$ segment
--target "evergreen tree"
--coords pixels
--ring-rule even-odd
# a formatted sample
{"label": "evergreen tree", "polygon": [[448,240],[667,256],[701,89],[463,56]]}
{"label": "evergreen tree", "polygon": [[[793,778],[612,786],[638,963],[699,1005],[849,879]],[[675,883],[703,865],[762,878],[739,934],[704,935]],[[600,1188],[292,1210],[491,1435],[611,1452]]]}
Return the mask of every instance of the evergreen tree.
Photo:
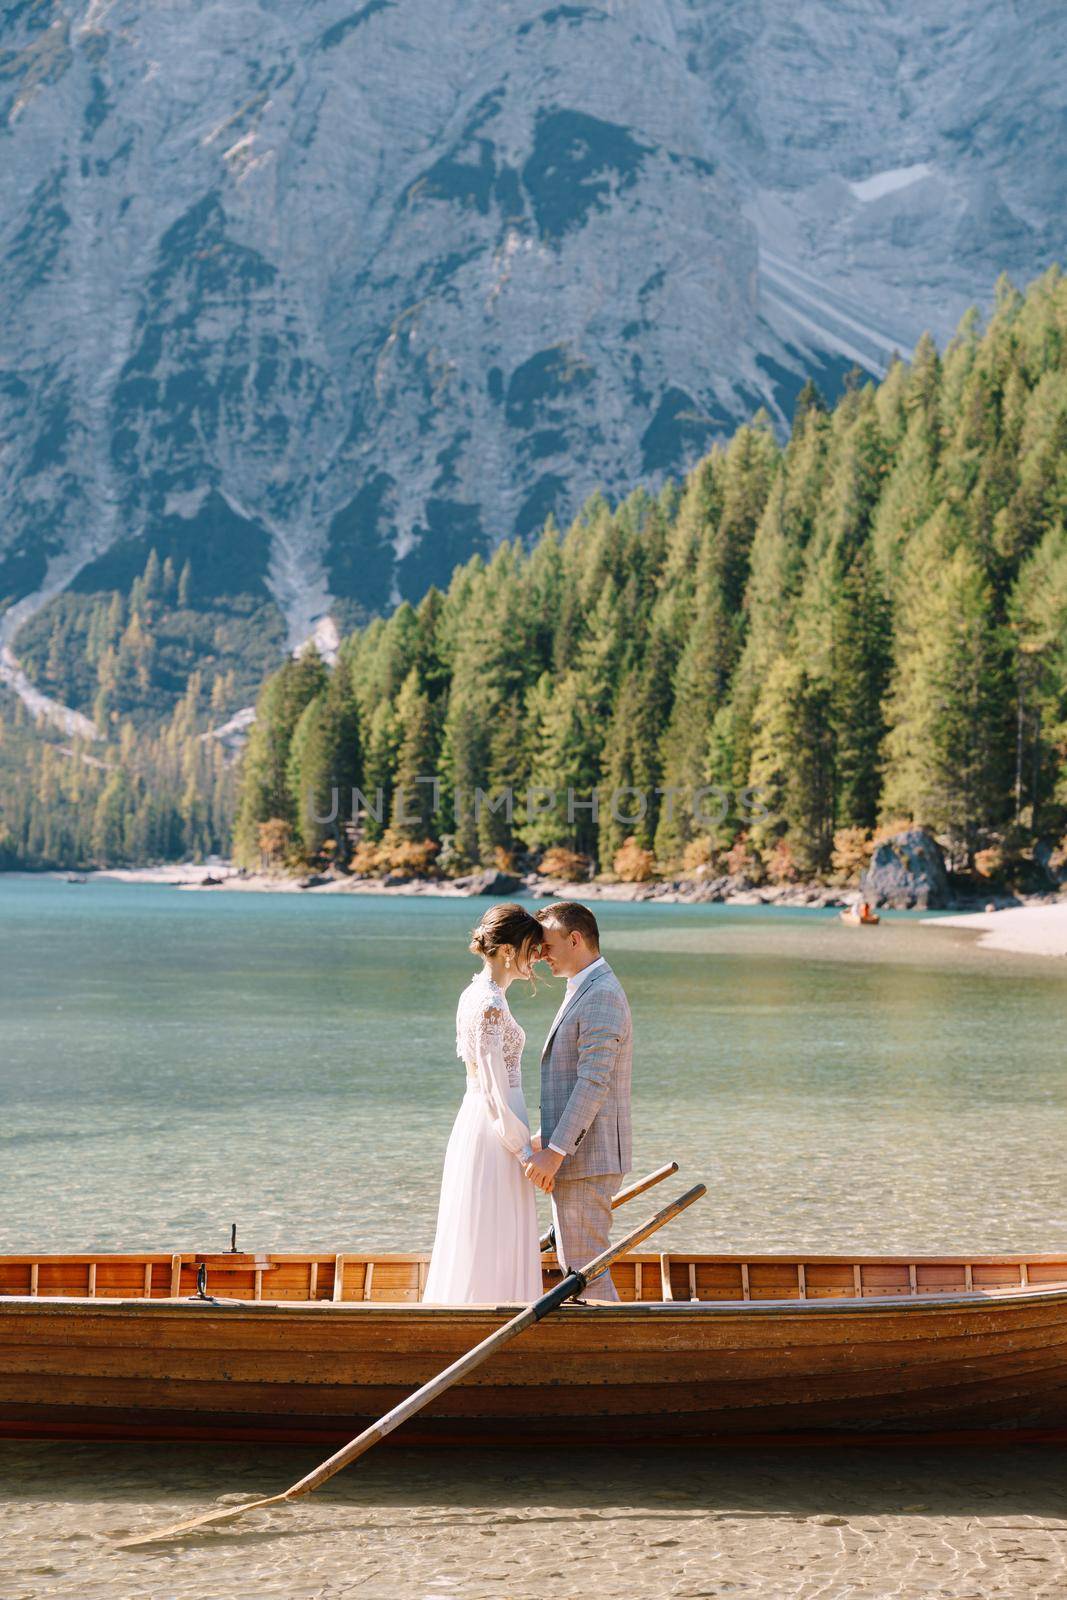
{"label": "evergreen tree", "polygon": [[127,860],[126,839],[126,826],[129,808],[129,784],[125,773],[116,769],[108,779],[95,805],[89,846],[94,864],[103,867],[122,864]]}
{"label": "evergreen tree", "polygon": [[557,677],[544,673],[531,694],[530,706],[536,731],[534,770],[537,782],[553,802],[522,827],[525,841],[543,847],[561,844],[580,853],[594,855],[598,829],[595,813],[598,775],[597,752],[590,738],[590,710],[587,689],[578,670],[571,669]]}
{"label": "evergreen tree", "polygon": [[755,712],[751,775],[763,814],[752,824],[751,837],[765,855],[778,839],[787,839],[799,870],[807,876],[826,871],[830,861],[834,818],[834,760],[829,693],[825,684],[811,677],[801,662],[782,653],[770,669]]}
{"label": "evergreen tree", "polygon": [[296,841],[307,858],[319,856],[327,839],[333,839],[337,858],[345,856],[346,826],[352,819],[352,793],[361,784],[362,764],[358,706],[352,686],[349,665],[343,656],[334,665],[325,688],[315,695],[303,709],[293,731],[287,767],[287,781],[292,803]]}
{"label": "evergreen tree", "polygon": [[598,824],[598,847],[601,866],[607,868],[625,839],[632,835],[643,848],[649,846],[653,837],[648,814],[649,796],[637,781],[640,761],[639,744],[639,726],[642,710],[639,674],[636,669],[629,673],[622,684],[604,746],[602,774],[605,793]]}
{"label": "evergreen tree", "polygon": [[163,582],[162,567],[155,547],[150,550],[143,574],[143,588],[145,597],[150,600],[159,599],[163,592]]}
{"label": "evergreen tree", "polygon": [[272,819],[283,820],[292,828],[296,821],[296,808],[289,782],[288,766],[293,732],[305,707],[326,687],[326,668],[313,646],[286,661],[280,669],[267,680],[257,700],[256,719],[243,757],[241,796],[234,837],[236,859],[246,866],[256,866],[260,860],[258,825]]}
{"label": "evergreen tree", "polygon": [[440,835],[440,821],[433,808],[434,786],[425,780],[437,780],[437,743],[430,699],[420,687],[417,667],[413,666],[401,688],[396,701],[395,720],[400,734],[393,777],[393,794],[390,824],[395,835],[417,842]]}
{"label": "evergreen tree", "polygon": [[833,819],[838,827],[874,828],[881,786],[881,750],[886,730],[882,707],[887,688],[890,662],[890,638],[887,603],[871,571],[871,563],[866,550],[859,551],[843,578],[834,603],[828,706],[829,730],[834,750],[834,794]]}
{"label": "evergreen tree", "polygon": [[481,861],[481,845],[476,804],[476,789],[486,786],[486,754],[489,728],[479,712],[475,695],[453,694],[450,698],[441,767],[447,787],[446,802],[451,814],[453,846],[458,861],[468,867]]}
{"label": "evergreen tree", "polygon": [[512,696],[502,701],[493,719],[489,736],[482,794],[473,820],[478,859],[490,865],[504,856],[510,858],[516,845],[516,826],[520,825],[530,773],[530,764],[521,698]]}
{"label": "evergreen tree", "polygon": [[1016,744],[1014,768],[1014,814],[1017,823],[1026,808],[1030,827],[1036,835],[1048,830],[1058,836],[1067,799],[1067,531],[1059,520],[1049,529],[1019,571],[1009,607],[1014,653],[1014,676],[1016,692]]}
{"label": "evergreen tree", "polygon": [[907,626],[897,630],[892,684],[886,708],[885,779],[881,808],[884,817],[906,816],[948,838],[955,855],[971,862],[987,830],[1003,817],[1006,794],[1004,705],[1005,671],[1002,639],[992,617],[992,591],[979,562],[961,539],[954,539],[945,518],[939,513],[921,534],[905,605]]}
{"label": "evergreen tree", "polygon": [[364,751],[364,781],[361,787],[365,802],[365,814],[356,820],[363,828],[368,839],[374,842],[381,839],[388,825],[393,805],[394,774],[402,731],[399,727],[393,702],[384,698],[371,710]]}

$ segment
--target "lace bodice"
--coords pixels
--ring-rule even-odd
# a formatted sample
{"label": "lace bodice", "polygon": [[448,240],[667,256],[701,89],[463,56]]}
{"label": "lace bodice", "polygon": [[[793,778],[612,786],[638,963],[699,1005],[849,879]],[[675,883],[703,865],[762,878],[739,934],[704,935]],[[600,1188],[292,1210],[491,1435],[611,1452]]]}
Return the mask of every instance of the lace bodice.
{"label": "lace bodice", "polygon": [[525,1032],[510,1012],[504,992],[484,970],[473,978],[461,995],[457,1008],[456,1027],[456,1055],[466,1063],[468,1079],[473,1081],[476,1076],[476,1063],[480,1053],[484,1055],[491,1046],[499,1044],[510,1088],[521,1088],[521,1057],[526,1037]]}

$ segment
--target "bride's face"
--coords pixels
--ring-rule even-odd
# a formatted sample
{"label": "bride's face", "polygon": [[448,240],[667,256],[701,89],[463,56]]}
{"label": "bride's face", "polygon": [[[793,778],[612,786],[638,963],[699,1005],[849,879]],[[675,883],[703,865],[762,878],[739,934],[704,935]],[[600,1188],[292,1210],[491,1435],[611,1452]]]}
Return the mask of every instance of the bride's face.
{"label": "bride's face", "polygon": [[533,963],[541,957],[542,949],[542,942],[538,939],[527,943],[520,949],[513,950],[513,959],[517,974],[523,978],[531,978]]}

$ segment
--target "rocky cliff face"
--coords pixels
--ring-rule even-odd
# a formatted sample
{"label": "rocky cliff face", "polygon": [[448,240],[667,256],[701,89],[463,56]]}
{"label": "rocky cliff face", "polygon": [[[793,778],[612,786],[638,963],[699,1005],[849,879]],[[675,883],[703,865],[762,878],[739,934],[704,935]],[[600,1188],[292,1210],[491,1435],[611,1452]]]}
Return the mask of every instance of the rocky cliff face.
{"label": "rocky cliff face", "polygon": [[285,616],[290,642],[422,591],[474,551],[571,513],[596,485],[613,492],[678,471],[763,404],[783,428],[808,373],[832,393],[854,361],[877,373],[927,327],[942,341],[971,302],[986,304],[999,270],[1025,281],[1060,251],[1066,169],[1060,157],[1067,18],[1056,0],[1017,10],[986,0],[933,9],[917,0],[670,0],[544,5],[522,0],[220,0],[189,6],[121,0],[24,0],[4,8],[0,46],[0,418],[3,470],[0,547],[0,646],[57,589],[126,587],[150,548],[191,566],[201,592],[271,596]]}

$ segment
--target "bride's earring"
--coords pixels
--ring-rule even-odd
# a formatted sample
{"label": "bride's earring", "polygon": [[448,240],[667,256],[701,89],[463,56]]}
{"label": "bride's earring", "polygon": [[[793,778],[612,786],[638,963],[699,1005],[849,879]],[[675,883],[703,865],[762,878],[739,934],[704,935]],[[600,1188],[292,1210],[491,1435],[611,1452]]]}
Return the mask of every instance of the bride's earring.
{"label": "bride's earring", "polygon": [[505,957],[505,969],[509,970],[511,966],[511,956],[509,952]]}

